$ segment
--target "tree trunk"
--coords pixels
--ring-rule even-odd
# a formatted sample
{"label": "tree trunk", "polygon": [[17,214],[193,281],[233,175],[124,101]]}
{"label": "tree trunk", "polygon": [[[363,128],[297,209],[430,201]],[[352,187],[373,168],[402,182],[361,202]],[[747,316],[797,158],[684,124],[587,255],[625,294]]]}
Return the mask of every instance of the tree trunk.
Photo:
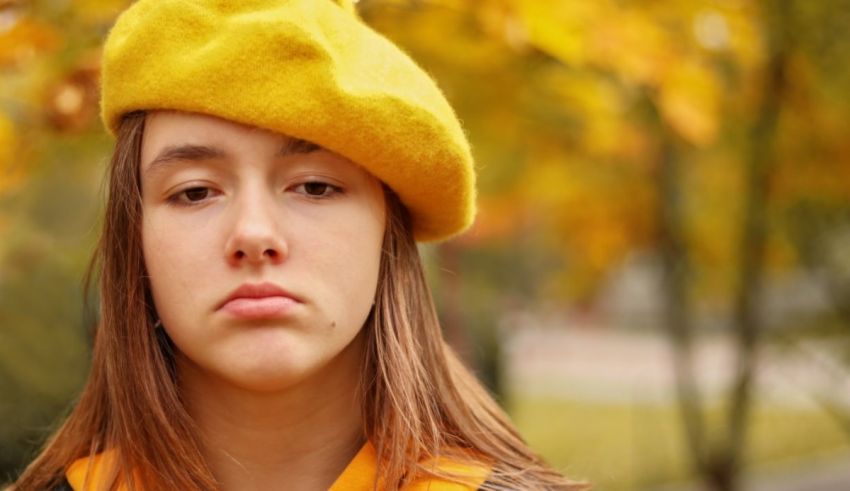
{"label": "tree trunk", "polygon": [[786,82],[785,71],[790,0],[764,0],[763,6],[767,20],[766,40],[769,52],[763,87],[763,97],[751,134],[749,149],[746,161],[745,192],[745,201],[739,257],[739,276],[734,311],[734,333],[736,337],[737,367],[730,397],[729,422],[725,453],[729,458],[724,460],[727,472],[736,474],[742,466],[753,390],[753,380],[758,358],[758,349],[762,328],[758,305],[764,273],[764,254],[766,241],[768,188],[775,163],[774,143],[777,123],[782,105]]}

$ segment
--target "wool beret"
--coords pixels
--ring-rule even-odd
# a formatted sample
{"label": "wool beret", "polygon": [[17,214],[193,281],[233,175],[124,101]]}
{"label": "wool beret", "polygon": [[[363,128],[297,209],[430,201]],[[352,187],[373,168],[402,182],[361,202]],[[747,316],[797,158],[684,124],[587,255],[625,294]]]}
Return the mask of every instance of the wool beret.
{"label": "wool beret", "polygon": [[475,213],[475,172],[470,147],[458,118],[434,80],[402,50],[364,23],[347,0],[139,0],[119,16],[105,43],[102,64],[101,116],[109,132],[115,135],[123,115],[138,110],[168,109],[208,114],[316,143],[361,165],[395,191],[412,215],[415,238],[420,241],[444,240],[464,230],[472,223]]}

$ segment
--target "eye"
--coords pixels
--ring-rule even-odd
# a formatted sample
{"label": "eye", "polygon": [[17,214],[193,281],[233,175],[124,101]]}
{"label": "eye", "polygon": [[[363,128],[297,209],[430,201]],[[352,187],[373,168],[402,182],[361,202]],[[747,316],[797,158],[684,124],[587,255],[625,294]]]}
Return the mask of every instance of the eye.
{"label": "eye", "polygon": [[[192,206],[201,202],[211,194],[211,189],[207,187],[197,186],[188,188],[174,194],[168,198],[168,202],[179,206]],[[179,198],[186,196],[184,200]]]}
{"label": "eye", "polygon": [[328,198],[342,191],[340,187],[321,181],[307,181],[309,182],[302,183],[295,186],[295,191],[308,197],[315,199]]}
{"label": "eye", "polygon": [[185,190],[183,193],[189,200],[191,202],[199,201],[205,198],[209,193],[209,189],[201,187],[196,187]]}

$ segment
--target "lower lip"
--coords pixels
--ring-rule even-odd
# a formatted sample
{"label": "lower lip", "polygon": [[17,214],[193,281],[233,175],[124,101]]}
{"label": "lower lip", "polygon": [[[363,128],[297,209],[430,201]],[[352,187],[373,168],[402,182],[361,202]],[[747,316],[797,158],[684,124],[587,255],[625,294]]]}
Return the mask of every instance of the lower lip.
{"label": "lower lip", "polygon": [[277,296],[272,297],[256,298],[237,298],[226,303],[221,310],[235,317],[246,319],[277,318],[290,315],[299,302],[289,297]]}

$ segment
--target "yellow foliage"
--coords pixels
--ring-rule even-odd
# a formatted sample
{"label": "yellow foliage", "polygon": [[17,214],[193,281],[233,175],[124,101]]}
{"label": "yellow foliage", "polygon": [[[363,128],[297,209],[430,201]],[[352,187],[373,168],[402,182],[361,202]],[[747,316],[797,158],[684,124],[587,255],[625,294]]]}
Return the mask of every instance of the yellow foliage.
{"label": "yellow foliage", "polygon": [[11,120],[0,112],[0,195],[4,194],[14,187],[19,184],[23,176],[21,167],[15,165],[16,144],[15,128]]}
{"label": "yellow foliage", "polygon": [[540,149],[536,149],[534,155],[529,156],[528,171],[523,176],[519,183],[520,195],[518,199],[522,202],[530,203],[546,208],[569,208],[578,203],[582,189],[580,177],[571,172],[570,165],[563,156]]}
{"label": "yellow foliage", "polygon": [[15,144],[15,127],[5,114],[0,113],[0,170],[5,170],[9,168],[12,162],[12,150]]}
{"label": "yellow foliage", "polygon": [[580,68],[591,66],[600,67],[615,73],[626,83],[655,85],[665,66],[671,62],[675,45],[652,14],[640,9],[624,7],[620,2],[605,0],[589,2],[573,1],[515,0],[516,10],[527,32],[528,41],[538,48],[569,66]]}
{"label": "yellow foliage", "polygon": [[721,9],[717,7],[728,25],[729,35],[728,50],[743,69],[750,70],[762,66],[766,57],[766,51],[759,27],[761,22],[760,16],[764,14],[759,12],[756,5],[750,2],[745,2],[734,6],[728,5]]}
{"label": "yellow foliage", "polygon": [[616,217],[600,217],[593,228],[589,229],[583,237],[583,242],[587,243],[584,248],[586,265],[585,266],[596,272],[604,272],[614,264],[618,264],[625,256],[631,248],[630,240],[623,228],[622,224],[615,220]]}
{"label": "yellow foliage", "polygon": [[74,0],[74,13],[79,16],[87,22],[96,23],[104,23],[112,21],[123,10],[133,2],[126,0]]}
{"label": "yellow foliage", "polygon": [[586,151],[589,155],[600,156],[619,154],[625,142],[621,137],[624,131],[623,126],[628,123],[624,117],[625,103],[622,91],[612,81],[591,76],[553,72],[539,83],[555,96],[553,102],[569,108],[580,116],[582,150]]}
{"label": "yellow foliage", "polygon": [[12,27],[4,32],[0,32],[0,66],[9,64],[13,65],[25,62],[40,52],[54,50],[59,46],[61,38],[53,27],[45,23],[28,18],[23,18],[14,23]]}
{"label": "yellow foliage", "polygon": [[692,60],[683,60],[667,69],[659,88],[658,103],[663,119],[684,139],[697,146],[706,146],[714,141],[718,133],[719,119],[720,90],[714,73],[704,65]]}
{"label": "yellow foliage", "polygon": [[10,119],[0,112],[0,169],[6,168],[11,161],[12,157],[12,149],[15,141],[14,134],[14,126]]}
{"label": "yellow foliage", "polygon": [[564,283],[564,291],[577,296],[592,295],[609,270],[617,265],[635,248],[647,243],[654,227],[653,211],[656,206],[650,180],[640,177],[643,169],[602,164],[593,160],[565,156],[561,148],[536,148],[528,158],[527,170],[518,183],[520,193],[513,198],[518,203],[525,203],[541,228],[555,232],[557,246],[563,248],[565,256],[571,258],[571,268],[567,277],[559,276],[556,281]]}
{"label": "yellow foliage", "polygon": [[524,207],[517,205],[517,200],[507,196],[489,196],[478,199],[478,214],[472,228],[466,233],[454,239],[455,243],[473,246],[489,242],[494,242],[515,236],[522,225],[525,211]]}
{"label": "yellow foliage", "polygon": [[[380,15],[369,17],[369,24],[378,31],[386,35],[395,42],[408,49],[415,47],[411,52],[417,60],[439,59],[456,66],[485,71],[502,70],[509,57],[505,56],[505,45],[501,41],[508,26],[498,26],[499,22],[508,22],[504,12],[496,8],[475,12],[481,28],[491,35],[486,36],[470,34],[470,21],[468,12],[459,6],[460,0],[442,0],[416,11],[415,16],[403,8],[406,3],[402,0],[396,0],[402,4],[391,7],[384,5]],[[443,86],[452,101],[451,83]],[[426,69],[432,69],[425,62]],[[497,32],[489,33],[491,29]]]}
{"label": "yellow foliage", "polygon": [[516,0],[514,4],[515,10],[519,16],[529,42],[541,50],[569,65],[584,65],[586,58],[585,33],[587,22],[597,17],[602,2],[585,2],[581,1],[571,2],[553,2],[545,0]]}
{"label": "yellow foliage", "polygon": [[665,68],[674,61],[674,46],[655,18],[643,12],[632,9],[620,9],[613,6],[604,16],[596,20],[596,24],[589,32],[589,60],[595,65],[609,70],[617,75],[624,82],[631,85],[640,85],[655,86]]}

